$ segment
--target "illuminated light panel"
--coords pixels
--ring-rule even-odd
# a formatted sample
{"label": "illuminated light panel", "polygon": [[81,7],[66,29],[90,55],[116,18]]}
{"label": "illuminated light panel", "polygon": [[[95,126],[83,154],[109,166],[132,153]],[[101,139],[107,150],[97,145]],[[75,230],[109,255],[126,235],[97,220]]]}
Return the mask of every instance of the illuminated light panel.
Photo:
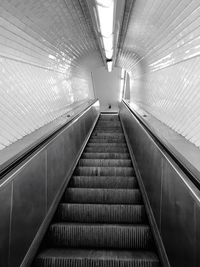
{"label": "illuminated light panel", "polygon": [[108,37],[104,37],[102,38],[103,40],[104,47],[106,51],[111,51],[113,48],[113,35],[111,35],[111,36],[107,38]]}
{"label": "illuminated light panel", "polygon": [[97,5],[97,11],[99,19],[100,28],[102,36],[107,37],[108,37],[112,34],[113,30],[113,20],[114,4],[112,0],[112,5],[109,6]]}
{"label": "illuminated light panel", "polygon": [[101,34],[103,45],[105,51],[105,55],[107,59],[111,59],[113,55],[113,29],[114,9],[114,1],[112,0],[96,0],[96,5],[98,17],[98,22]]}
{"label": "illuminated light panel", "polygon": [[109,61],[107,62],[108,72],[111,72],[112,71],[112,67],[113,63],[112,61]]}
{"label": "illuminated light panel", "polygon": [[111,59],[113,55],[113,50],[108,51],[106,50],[105,49],[105,54],[107,59]]}

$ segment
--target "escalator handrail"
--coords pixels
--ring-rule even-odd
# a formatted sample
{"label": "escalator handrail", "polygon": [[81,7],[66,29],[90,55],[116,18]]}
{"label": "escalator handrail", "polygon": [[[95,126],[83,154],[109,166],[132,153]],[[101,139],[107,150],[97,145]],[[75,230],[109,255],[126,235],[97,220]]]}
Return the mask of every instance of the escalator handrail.
{"label": "escalator handrail", "polygon": [[164,142],[163,141],[153,130],[153,129],[149,127],[148,123],[146,123],[146,121],[142,119],[141,115],[138,114],[130,108],[129,104],[123,99],[122,102],[127,108],[135,118],[138,122],[151,137],[165,155],[167,157],[172,159],[176,164],[197,188],[200,190],[200,178],[199,180],[200,175],[199,171],[188,162],[186,158],[182,158],[175,148],[173,150],[171,146]]}
{"label": "escalator handrail", "polygon": [[15,168],[30,157],[37,151],[41,149],[41,148],[45,146],[49,143],[64,129],[75,121],[79,117],[84,113],[91,108],[92,105],[98,101],[98,99],[95,99],[95,100],[82,110],[72,117],[65,123],[58,127],[57,127],[29,148],[25,148],[20,154],[19,156],[14,157],[14,159],[6,165],[0,171],[0,181],[9,173]]}

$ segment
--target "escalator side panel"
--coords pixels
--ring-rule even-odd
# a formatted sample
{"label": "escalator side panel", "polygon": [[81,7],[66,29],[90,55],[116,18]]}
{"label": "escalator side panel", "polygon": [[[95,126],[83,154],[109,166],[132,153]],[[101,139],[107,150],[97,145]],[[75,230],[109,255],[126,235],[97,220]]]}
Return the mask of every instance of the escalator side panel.
{"label": "escalator side panel", "polygon": [[184,267],[193,266],[197,267],[200,266],[200,233],[199,229],[200,207],[200,195],[199,191],[195,186],[170,157],[164,152],[150,135],[138,121],[137,119],[126,106],[122,102],[120,109],[120,117],[124,127],[132,151],[136,160],[137,165],[141,175],[141,179],[144,185],[157,226],[157,228],[161,237],[171,266],[174,267],[180,266]]}
{"label": "escalator side panel", "polygon": [[[63,184],[67,183],[68,176],[73,170],[74,165],[80,154],[82,147],[88,136],[98,116],[98,111],[95,106],[91,106],[85,113],[79,116],[76,120],[69,124],[58,134],[46,144],[40,148],[32,155],[4,177],[0,182],[0,195],[1,205],[0,210],[1,214],[0,225],[0,266],[6,267],[11,266],[19,267],[22,262],[27,260],[32,253],[32,249],[35,243],[32,243],[38,232],[45,224],[44,222],[56,203],[54,203],[55,200],[59,201],[59,194],[62,189]],[[25,264],[22,266],[29,266]]]}

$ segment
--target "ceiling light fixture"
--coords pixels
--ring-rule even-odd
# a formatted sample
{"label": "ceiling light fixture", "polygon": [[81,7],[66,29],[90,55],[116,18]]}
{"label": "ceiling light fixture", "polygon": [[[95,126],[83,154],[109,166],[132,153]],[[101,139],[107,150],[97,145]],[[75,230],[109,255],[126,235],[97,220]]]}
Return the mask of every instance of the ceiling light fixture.
{"label": "ceiling light fixture", "polygon": [[[113,56],[113,41],[114,37],[113,33],[114,7],[114,0],[96,0],[96,8],[98,17],[98,21],[97,23],[99,27],[102,41],[103,43],[106,60],[111,60]],[[112,69],[112,62],[108,64],[111,65],[111,71]],[[111,62],[109,61],[106,63]]]}
{"label": "ceiling light fixture", "polygon": [[111,60],[107,60],[107,64],[108,72],[111,72],[112,70],[113,61]]}

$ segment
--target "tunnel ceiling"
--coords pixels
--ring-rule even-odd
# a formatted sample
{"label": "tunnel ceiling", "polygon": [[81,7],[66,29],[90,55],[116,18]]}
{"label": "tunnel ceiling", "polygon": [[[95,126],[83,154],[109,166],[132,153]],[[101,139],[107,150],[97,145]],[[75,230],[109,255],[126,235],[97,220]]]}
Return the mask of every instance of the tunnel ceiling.
{"label": "tunnel ceiling", "polygon": [[[31,41],[34,46],[31,50],[31,59],[29,56],[29,61],[34,64],[43,65],[51,68],[53,67],[64,72],[66,68],[77,67],[76,61],[82,60],[86,57],[91,58],[94,60],[88,59],[88,66],[90,68],[102,66],[105,62],[105,58],[102,57],[101,46],[94,19],[91,19],[93,10],[88,7],[92,4],[87,0],[52,0],[48,1],[44,0],[31,1],[21,0],[13,0],[9,1],[1,1],[0,5],[1,11],[2,23],[4,30],[11,26],[5,25],[10,22],[13,26],[18,28],[18,39],[21,30],[31,38],[34,38]],[[21,46],[21,40],[19,40],[17,50],[15,42],[12,41],[14,37],[8,37],[12,39],[8,46],[10,48],[5,51],[4,55],[10,57],[11,55],[21,60],[23,57],[22,53],[30,54],[25,43]],[[134,0],[127,0],[123,21],[123,25],[119,25],[117,26],[123,34],[123,38],[119,38],[117,47],[121,47],[122,40],[124,41],[126,29],[127,28]],[[126,45],[122,47],[122,51],[126,51]],[[18,53],[17,55],[13,50],[12,52],[14,46]],[[46,59],[46,54],[48,54],[50,58]],[[87,67],[87,62],[84,61],[85,66]],[[117,23],[121,23],[120,19]],[[7,35],[6,31],[4,35]]]}
{"label": "tunnel ceiling", "polygon": [[[32,48],[32,55],[31,62],[41,64],[40,60],[47,53],[52,56],[45,64],[51,67],[53,58],[56,57],[58,69],[73,66],[73,62],[85,56],[95,55],[96,66],[101,66],[103,63],[99,47],[99,41],[88,8],[87,0],[54,0],[49,1],[39,0],[35,1],[17,0],[11,0],[9,1],[1,1],[1,16],[4,20],[9,21],[35,39],[38,50]],[[164,1],[158,0],[127,0],[125,8],[123,22],[120,26],[121,30],[121,34],[117,46],[119,50],[118,56],[116,60],[116,65],[124,67],[130,70],[134,70],[136,62],[145,61],[152,70],[156,70],[181,60],[183,55],[178,48],[185,45],[185,53],[184,58],[187,58],[186,52],[193,34],[187,36],[188,46],[182,43],[182,37],[188,33],[184,29],[187,24],[187,20],[189,15],[193,14],[190,27],[193,29],[193,24],[198,13],[199,1],[174,1],[168,0]],[[10,41],[9,45],[10,49],[9,54],[14,43]],[[24,47],[18,47],[19,54]],[[6,28],[5,21],[2,21],[3,27]],[[11,18],[10,14],[14,15]]]}

